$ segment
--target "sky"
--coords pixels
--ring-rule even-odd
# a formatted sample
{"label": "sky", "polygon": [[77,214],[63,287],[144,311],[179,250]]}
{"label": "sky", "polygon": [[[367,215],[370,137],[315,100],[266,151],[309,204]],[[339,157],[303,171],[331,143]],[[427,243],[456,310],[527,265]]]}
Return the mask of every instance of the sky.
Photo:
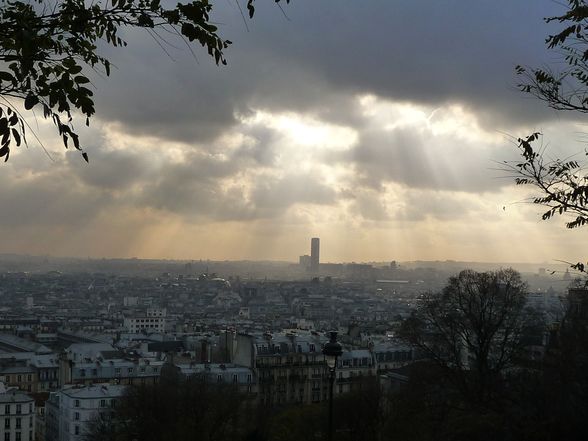
{"label": "sky", "polygon": [[215,0],[213,17],[223,37],[234,42],[226,54],[229,66],[216,66],[203,50],[195,48],[195,57],[183,44],[166,35],[165,51],[145,32],[125,31],[128,48],[99,48],[115,65],[110,78],[92,76],[97,112],[88,129],[78,120],[81,141],[91,160],[87,165],[77,151],[65,151],[49,121],[29,119],[47,152],[29,135],[29,147],[13,149],[9,162],[0,166],[0,253],[46,254],[63,256],[235,260],[295,260],[310,251],[310,237],[321,237],[321,261],[459,260],[505,262],[584,261],[586,230],[566,230],[563,219],[540,221],[541,208],[526,202],[530,191],[518,187],[499,169],[501,161],[517,159],[515,138],[540,130],[548,153],[554,157],[583,152],[586,128],[582,116],[551,111],[541,102],[516,90],[515,65],[540,66],[562,63],[557,54],[545,50],[544,39],[559,28],[542,20],[563,10],[554,0],[495,0],[491,2],[388,0],[294,0],[282,10],[271,2],[258,1],[255,19],[244,21],[234,0]]}

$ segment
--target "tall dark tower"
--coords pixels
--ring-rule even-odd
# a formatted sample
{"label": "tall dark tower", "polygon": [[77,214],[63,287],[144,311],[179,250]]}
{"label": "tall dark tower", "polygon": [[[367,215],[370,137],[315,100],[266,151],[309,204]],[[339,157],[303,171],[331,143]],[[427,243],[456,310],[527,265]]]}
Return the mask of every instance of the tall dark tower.
{"label": "tall dark tower", "polygon": [[318,274],[319,270],[320,240],[319,238],[311,238],[311,249],[310,270],[312,274]]}

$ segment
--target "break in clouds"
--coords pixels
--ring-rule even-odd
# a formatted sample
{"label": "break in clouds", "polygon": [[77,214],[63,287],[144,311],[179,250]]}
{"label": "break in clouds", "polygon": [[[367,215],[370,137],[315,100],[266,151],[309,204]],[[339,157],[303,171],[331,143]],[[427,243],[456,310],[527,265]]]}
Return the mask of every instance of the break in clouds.
{"label": "break in clouds", "polygon": [[[149,257],[208,257],[215,246],[228,257],[295,258],[299,250],[266,251],[254,246],[234,254],[230,243],[219,247],[207,240],[197,249],[167,244],[182,229],[212,236],[252,238],[270,234],[272,242],[288,244],[299,237],[303,251],[308,237],[318,234],[338,240],[355,241],[356,260],[394,257],[394,250],[375,250],[382,235],[394,234],[394,246],[406,253],[396,258],[428,258],[427,245],[436,243],[448,258],[491,259],[495,256],[480,249],[462,248],[454,241],[455,231],[473,225],[496,241],[525,237],[516,232],[522,224],[536,225],[536,208],[516,203],[524,197],[496,168],[498,162],[516,157],[513,139],[538,128],[558,142],[554,149],[578,147],[575,133],[583,127],[516,91],[515,64],[539,65],[552,60],[542,44],[550,28],[541,19],[557,12],[559,6],[549,0],[477,2],[334,1],[296,1],[285,9],[287,19],[276,6],[260,4],[255,19],[244,25],[236,4],[217,1],[215,15],[225,37],[232,40],[227,67],[216,67],[203,52],[195,51],[195,58],[176,40],[165,52],[145,33],[128,34],[129,48],[105,50],[117,68],[107,81],[96,76],[97,115],[91,128],[81,131],[91,162],[87,166],[76,152],[63,152],[50,127],[40,119],[38,132],[46,142],[52,161],[33,141],[29,149],[22,148],[0,173],[1,194],[0,231],[11,231],[11,243],[29,244],[25,227],[34,226],[44,233],[44,245],[35,245],[30,252],[56,252],[53,246],[61,238],[62,253],[95,254],[67,244],[68,240],[83,237],[89,250],[99,240],[99,252],[106,255],[145,255]],[[532,260],[539,248],[518,255],[512,251],[509,259]],[[148,235],[152,248],[136,245]],[[334,260],[354,259],[344,254],[329,256]],[[542,225],[534,235],[545,237]]]}

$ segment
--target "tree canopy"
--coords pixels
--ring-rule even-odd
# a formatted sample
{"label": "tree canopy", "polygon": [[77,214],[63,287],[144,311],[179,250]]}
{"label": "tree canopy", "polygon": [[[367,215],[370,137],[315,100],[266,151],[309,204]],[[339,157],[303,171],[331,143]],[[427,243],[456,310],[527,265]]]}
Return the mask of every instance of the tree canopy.
{"label": "tree canopy", "polygon": [[[523,79],[519,85],[520,90],[534,96],[547,103],[549,107],[557,110],[588,113],[588,2],[584,0],[567,0],[566,11],[561,15],[545,18],[546,23],[554,22],[562,24],[563,28],[546,39],[547,47],[560,54],[563,60],[558,71],[550,68],[532,68],[517,66],[516,72]],[[588,224],[588,174],[582,161],[575,156],[567,159],[549,159],[541,146],[542,134],[534,133],[516,140],[523,161],[506,162],[506,169],[514,175],[517,185],[533,186],[540,193],[532,198],[532,202],[547,207],[541,218],[546,220],[558,215],[569,215],[573,217],[565,224],[569,228],[574,228]]]}
{"label": "tree canopy", "polygon": [[[217,65],[226,65],[225,51],[231,43],[220,35],[219,29],[211,20],[213,0],[198,0],[177,3],[174,7],[160,0],[96,0],[92,2],[81,0],[0,0],[0,157],[8,160],[11,148],[27,142],[26,135],[29,130],[23,111],[37,111],[53,122],[66,148],[71,144],[82,153],[83,158],[87,161],[88,157],[74,128],[75,116],[83,117],[87,126],[95,112],[92,87],[88,72],[92,70],[106,76],[110,76],[111,62],[100,53],[101,44],[124,48],[127,44],[121,36],[121,28],[141,28],[161,42],[160,32],[168,31],[182,38],[189,47],[198,44],[211,56]],[[255,14],[255,0],[243,0],[250,18]]]}
{"label": "tree canopy", "polygon": [[567,0],[567,9],[562,15],[545,18],[546,23],[555,22],[560,23],[564,26],[558,33],[549,36],[546,40],[547,47],[557,51],[561,54],[564,62],[561,70],[553,70],[549,68],[528,68],[520,65],[516,67],[516,72],[524,79],[519,86],[523,92],[531,94],[544,101],[551,107],[557,110],[567,110],[588,113],[588,3],[584,0]]}
{"label": "tree canopy", "polygon": [[495,388],[494,382],[506,368],[510,367],[522,349],[521,335],[526,323],[524,311],[526,300],[526,284],[522,281],[519,273],[511,269],[481,273],[470,270],[465,270],[450,278],[447,285],[441,292],[423,295],[419,305],[410,318],[404,322],[400,333],[402,337],[421,351],[423,355],[448,371],[448,376],[467,401],[472,402],[484,402]]}

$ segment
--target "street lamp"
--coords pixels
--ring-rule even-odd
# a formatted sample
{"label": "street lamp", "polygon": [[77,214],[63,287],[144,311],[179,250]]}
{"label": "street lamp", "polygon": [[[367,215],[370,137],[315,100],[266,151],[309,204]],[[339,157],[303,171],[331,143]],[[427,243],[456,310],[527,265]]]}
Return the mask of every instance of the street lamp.
{"label": "street lamp", "polygon": [[333,392],[337,359],[338,357],[342,355],[342,348],[341,344],[337,342],[337,332],[334,331],[329,332],[330,338],[329,342],[325,344],[322,352],[325,358],[329,371],[329,381],[330,385],[329,392],[329,409],[328,432],[328,441],[332,441],[333,437]]}

